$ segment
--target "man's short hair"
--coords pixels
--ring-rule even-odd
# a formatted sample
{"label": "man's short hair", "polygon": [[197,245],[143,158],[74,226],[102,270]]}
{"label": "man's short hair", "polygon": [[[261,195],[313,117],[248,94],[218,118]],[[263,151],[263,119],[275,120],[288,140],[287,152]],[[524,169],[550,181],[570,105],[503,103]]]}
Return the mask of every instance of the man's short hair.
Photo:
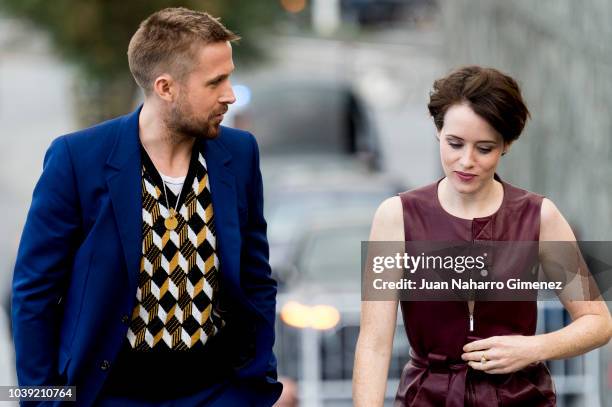
{"label": "man's short hair", "polygon": [[180,80],[193,69],[197,49],[201,46],[214,43],[240,40],[239,36],[229,30],[217,19],[205,12],[191,10],[182,8],[167,8],[154,13],[142,22],[130,41],[127,52],[130,71],[138,85],[143,89],[146,95],[150,94],[155,78],[163,73],[170,73],[175,79]]}

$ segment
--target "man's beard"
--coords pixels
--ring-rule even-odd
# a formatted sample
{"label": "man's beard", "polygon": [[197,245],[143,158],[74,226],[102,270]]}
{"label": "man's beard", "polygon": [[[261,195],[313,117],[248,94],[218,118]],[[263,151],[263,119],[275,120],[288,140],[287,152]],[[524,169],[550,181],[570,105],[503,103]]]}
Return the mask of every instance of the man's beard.
{"label": "man's beard", "polygon": [[166,122],[167,128],[173,133],[178,135],[196,138],[213,139],[217,137],[219,132],[219,124],[212,121],[217,113],[212,111],[206,119],[198,118],[186,104],[179,102],[169,113]]}

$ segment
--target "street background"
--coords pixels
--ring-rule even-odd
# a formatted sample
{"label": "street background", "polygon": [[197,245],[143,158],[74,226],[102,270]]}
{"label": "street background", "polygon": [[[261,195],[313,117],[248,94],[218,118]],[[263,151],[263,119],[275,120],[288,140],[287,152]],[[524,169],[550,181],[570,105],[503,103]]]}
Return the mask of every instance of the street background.
{"label": "street background", "polygon": [[[357,251],[378,202],[398,191],[431,183],[441,176],[435,130],[426,108],[432,82],[461,64],[481,64],[501,69],[519,80],[532,116],[523,135],[504,159],[499,172],[504,180],[551,198],[572,225],[580,240],[612,240],[612,114],[612,3],[604,0],[577,2],[570,0],[438,0],[289,0],[252,2],[238,1],[195,1],[179,3],[220,15],[223,22],[246,38],[235,47],[237,102],[223,123],[253,130],[262,147],[267,206],[281,208],[296,190],[312,195],[312,185],[294,185],[297,178],[316,184],[331,174],[357,172],[364,183],[374,180],[389,187],[339,227],[361,226],[352,239]],[[0,0],[0,175],[2,226],[0,237],[0,297],[6,312],[0,313],[0,386],[16,383],[8,311],[13,261],[35,182],[40,175],[44,153],[55,137],[132,110],[142,100],[127,70],[127,42],[141,20],[156,9],[178,3],[159,1],[140,7],[119,2],[64,2],[60,5]],[[560,405],[577,406],[593,402],[612,407],[612,369],[609,345],[590,360],[558,369],[562,377],[577,369],[584,376],[597,360],[596,379],[576,382],[579,389],[561,398]],[[296,381],[302,405],[347,405],[346,375],[336,381],[336,400],[316,400],[316,388],[303,375],[315,375],[324,383],[327,367],[302,361],[294,372],[278,371]],[[279,234],[279,247],[271,245],[271,257],[278,257],[277,274],[281,279],[302,251],[309,251],[311,238],[322,230],[301,224],[298,237]],[[364,138],[359,146],[330,153],[326,138]],[[321,193],[336,211],[324,214],[337,218],[342,209],[339,183]],[[325,140],[308,155],[290,145],[299,137]],[[292,300],[292,278],[282,287],[279,307]],[[283,229],[282,216],[267,209],[271,229]],[[265,138],[276,131],[284,138],[279,152]],[[319,353],[316,341],[300,339],[315,354],[297,350],[309,358]],[[341,312],[354,313],[359,302],[334,306]],[[292,252],[281,243],[307,241]],[[310,216],[308,206],[290,216]],[[321,134],[317,127],[334,129],[338,134]],[[304,125],[298,125],[292,114],[301,115]],[[341,170],[325,167],[342,161]],[[279,325],[288,321],[280,314]],[[354,268],[357,284],[360,270]],[[367,123],[368,131],[360,130]]]}

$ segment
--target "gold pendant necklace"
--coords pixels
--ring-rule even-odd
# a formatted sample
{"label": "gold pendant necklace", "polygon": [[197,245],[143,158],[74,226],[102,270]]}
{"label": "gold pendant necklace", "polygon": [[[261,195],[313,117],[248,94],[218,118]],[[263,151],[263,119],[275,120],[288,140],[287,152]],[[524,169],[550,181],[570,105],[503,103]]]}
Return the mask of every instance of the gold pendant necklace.
{"label": "gold pendant necklace", "polygon": [[167,229],[170,230],[175,230],[178,225],[178,221],[174,212],[174,209],[170,209],[170,216],[164,220],[164,224]]}
{"label": "gold pendant necklace", "polygon": [[178,221],[176,216],[182,190],[179,192],[175,206],[175,208],[170,208],[168,198],[166,187],[166,182],[162,179],[164,189],[164,193],[167,207],[169,212],[169,216],[164,220],[164,224],[167,229],[172,231],[176,229],[178,225]]}

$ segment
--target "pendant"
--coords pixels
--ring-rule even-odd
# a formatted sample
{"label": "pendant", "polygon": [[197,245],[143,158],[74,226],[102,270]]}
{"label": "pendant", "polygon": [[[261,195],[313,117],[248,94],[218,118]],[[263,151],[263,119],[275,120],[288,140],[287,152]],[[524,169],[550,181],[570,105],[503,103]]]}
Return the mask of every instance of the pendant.
{"label": "pendant", "polygon": [[164,224],[167,230],[174,230],[177,228],[178,224],[178,222],[175,216],[170,216],[164,220]]}
{"label": "pendant", "polygon": [[164,224],[167,229],[170,230],[174,230],[177,228],[178,224],[178,219],[177,221],[175,210],[171,208],[170,210],[169,217],[164,220]]}

